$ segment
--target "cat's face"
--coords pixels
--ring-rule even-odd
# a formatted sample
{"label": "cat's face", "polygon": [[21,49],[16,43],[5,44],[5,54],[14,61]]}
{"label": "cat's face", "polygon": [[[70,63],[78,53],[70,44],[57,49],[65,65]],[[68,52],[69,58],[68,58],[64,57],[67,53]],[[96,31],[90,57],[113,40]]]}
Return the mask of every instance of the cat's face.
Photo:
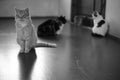
{"label": "cat's face", "polygon": [[25,20],[29,19],[29,9],[27,8],[22,10],[15,8],[15,19],[21,21],[27,21]]}
{"label": "cat's face", "polygon": [[61,16],[57,18],[59,19],[57,20],[60,20],[64,25],[67,21],[65,17],[66,16]]}
{"label": "cat's face", "polygon": [[96,18],[100,16],[100,13],[97,11],[96,11],[92,13],[92,17],[93,19]]}

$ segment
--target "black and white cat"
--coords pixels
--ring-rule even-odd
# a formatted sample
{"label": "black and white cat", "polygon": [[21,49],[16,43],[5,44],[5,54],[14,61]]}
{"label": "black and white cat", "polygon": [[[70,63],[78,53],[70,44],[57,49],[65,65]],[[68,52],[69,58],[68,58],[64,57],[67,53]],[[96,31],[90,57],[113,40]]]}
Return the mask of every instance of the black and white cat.
{"label": "black and white cat", "polygon": [[57,34],[60,34],[64,26],[64,25],[67,21],[65,17],[66,16],[59,16],[61,17],[57,17],[56,19],[49,19],[38,26],[37,33],[37,34],[39,37],[42,36],[53,36]]}
{"label": "black and white cat", "polygon": [[100,13],[96,11],[92,13],[92,17],[93,19],[94,25],[92,29],[92,35],[97,36],[101,36],[102,37],[106,36],[106,35],[108,31],[108,23],[104,20],[106,19],[103,19],[102,15],[98,14]]}

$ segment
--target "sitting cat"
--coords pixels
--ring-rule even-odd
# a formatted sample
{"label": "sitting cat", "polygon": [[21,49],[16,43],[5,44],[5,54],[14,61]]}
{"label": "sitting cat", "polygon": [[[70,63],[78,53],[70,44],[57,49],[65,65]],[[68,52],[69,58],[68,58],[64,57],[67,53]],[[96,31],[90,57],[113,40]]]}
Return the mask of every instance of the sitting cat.
{"label": "sitting cat", "polygon": [[57,34],[60,34],[62,30],[64,25],[66,22],[65,16],[63,17],[64,16],[60,16],[60,17],[55,18],[57,19],[49,19],[38,26],[37,33],[37,34],[39,37],[42,36],[53,36]]}
{"label": "sitting cat", "polygon": [[82,18],[84,17],[77,15],[79,16],[75,16],[74,19],[74,23],[76,26],[80,26],[82,23]]}
{"label": "sitting cat", "polygon": [[94,12],[93,12],[92,16],[94,24],[93,28],[92,29],[92,35],[97,36],[101,36],[102,37],[106,36],[106,35],[108,31],[108,23],[104,20],[106,19],[103,19],[102,15],[101,15],[96,11]]}
{"label": "sitting cat", "polygon": [[32,22],[31,18],[29,14],[29,9],[28,8],[20,10],[20,9],[15,8],[15,21],[17,36],[17,42],[20,46],[21,47],[20,52],[21,53],[28,53],[32,48],[39,47],[56,47],[56,44],[48,43],[44,43],[46,42],[42,43],[37,43],[37,36],[35,31],[35,27]]}

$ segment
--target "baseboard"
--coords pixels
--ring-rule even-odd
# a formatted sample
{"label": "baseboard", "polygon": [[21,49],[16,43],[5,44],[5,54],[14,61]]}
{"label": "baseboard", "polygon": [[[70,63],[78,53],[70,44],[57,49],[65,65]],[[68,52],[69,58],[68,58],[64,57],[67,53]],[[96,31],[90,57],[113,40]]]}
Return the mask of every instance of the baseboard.
{"label": "baseboard", "polygon": [[14,19],[14,17],[0,17],[0,19]]}
{"label": "baseboard", "polygon": [[[58,17],[59,16],[32,16],[31,19],[54,19]],[[13,17],[0,17],[0,19],[16,19]],[[70,22],[70,20],[67,20],[67,22]]]}
{"label": "baseboard", "polygon": [[108,38],[115,40],[120,42],[120,38],[110,34],[108,34],[107,37]]}
{"label": "baseboard", "polygon": [[32,19],[37,18],[43,19],[48,18],[46,19],[51,18],[55,18],[59,16],[33,16],[30,18],[34,18]]}

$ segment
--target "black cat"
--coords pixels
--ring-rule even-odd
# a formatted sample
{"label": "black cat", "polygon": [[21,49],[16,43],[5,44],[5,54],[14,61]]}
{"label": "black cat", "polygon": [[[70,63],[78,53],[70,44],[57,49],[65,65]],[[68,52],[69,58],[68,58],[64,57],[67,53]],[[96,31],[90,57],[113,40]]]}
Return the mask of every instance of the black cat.
{"label": "black cat", "polygon": [[61,17],[57,17],[56,19],[49,19],[38,26],[37,33],[38,37],[43,36],[53,36],[61,33],[62,29],[64,25],[67,21],[65,17],[66,16],[59,16]]}

